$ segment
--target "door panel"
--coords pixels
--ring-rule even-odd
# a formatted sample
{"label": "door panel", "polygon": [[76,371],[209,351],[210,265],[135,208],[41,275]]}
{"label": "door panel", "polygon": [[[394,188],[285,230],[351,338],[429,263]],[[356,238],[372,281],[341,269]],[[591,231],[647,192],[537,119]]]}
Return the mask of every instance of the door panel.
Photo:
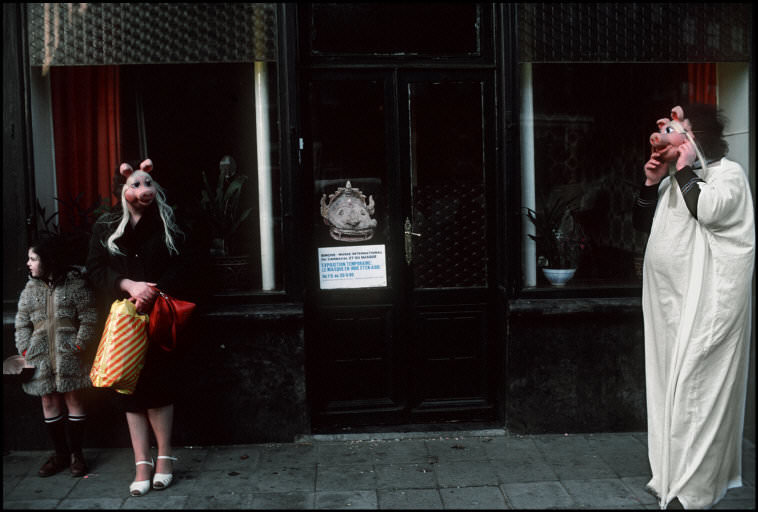
{"label": "door panel", "polygon": [[[311,151],[314,188],[310,253],[322,255],[325,250],[356,254],[380,246],[385,256],[386,285],[362,287],[348,278],[346,283],[357,288],[325,288],[323,271],[314,258],[310,270],[307,310],[308,381],[314,430],[346,425],[389,424],[494,419],[491,319],[487,297],[490,283],[487,264],[493,238],[488,231],[488,180],[493,151],[488,131],[495,122],[485,114],[494,111],[493,73],[467,70],[444,72],[379,69],[375,70],[311,70],[307,81],[308,101],[305,109],[309,127],[306,149]],[[324,206],[358,188],[361,193],[349,196],[363,205],[376,222],[370,239],[341,238],[333,233],[332,217],[324,216]]]}
{"label": "door panel", "polygon": [[408,147],[408,170],[409,206],[412,225],[413,259],[410,265],[411,334],[406,341],[409,347],[411,365],[419,371],[410,371],[410,412],[415,421],[448,419],[471,420],[490,416],[492,412],[492,375],[489,355],[493,345],[490,309],[488,302],[488,256],[492,248],[488,241],[488,215],[487,176],[493,172],[487,166],[493,161],[491,146],[487,135],[494,121],[484,114],[495,110],[484,108],[492,98],[492,81],[486,72],[406,73],[401,84],[408,92],[407,111],[401,110],[401,116],[407,116],[409,128]]}
{"label": "door panel", "polygon": [[413,284],[415,288],[434,288],[486,286],[487,268],[485,177],[483,161],[484,123],[482,108],[483,83],[476,81],[437,82],[429,81],[415,81],[408,84],[410,135],[410,185],[413,231],[421,235],[413,238]]}

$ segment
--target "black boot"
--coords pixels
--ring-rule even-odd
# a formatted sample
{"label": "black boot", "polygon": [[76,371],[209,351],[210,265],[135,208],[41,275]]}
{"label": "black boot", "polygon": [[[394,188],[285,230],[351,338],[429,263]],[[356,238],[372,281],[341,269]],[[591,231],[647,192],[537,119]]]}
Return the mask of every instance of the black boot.
{"label": "black boot", "polygon": [[45,423],[55,448],[55,454],[48,459],[38,472],[39,477],[47,477],[56,474],[70,465],[70,452],[66,441],[65,426],[62,414],[53,418],[45,418]]}
{"label": "black boot", "polygon": [[82,443],[85,425],[86,415],[75,416],[69,414],[68,419],[68,429],[69,447],[71,452],[70,461],[70,471],[73,477],[80,477],[85,475],[88,471],[82,450]]}

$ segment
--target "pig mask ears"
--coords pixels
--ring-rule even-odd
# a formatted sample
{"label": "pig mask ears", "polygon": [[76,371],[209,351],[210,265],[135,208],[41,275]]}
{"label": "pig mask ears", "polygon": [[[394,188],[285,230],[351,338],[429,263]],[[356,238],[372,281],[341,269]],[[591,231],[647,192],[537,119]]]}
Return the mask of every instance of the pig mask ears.
{"label": "pig mask ears", "polygon": [[[130,164],[126,163],[122,163],[119,169],[120,174],[126,178],[127,178],[135,171]],[[145,159],[140,165],[140,170],[149,173],[153,170],[153,164],[151,159]]]}
{"label": "pig mask ears", "polygon": [[691,131],[691,126],[689,120],[684,117],[683,109],[679,106],[672,107],[671,114],[672,120],[681,123],[682,127],[687,131]]}

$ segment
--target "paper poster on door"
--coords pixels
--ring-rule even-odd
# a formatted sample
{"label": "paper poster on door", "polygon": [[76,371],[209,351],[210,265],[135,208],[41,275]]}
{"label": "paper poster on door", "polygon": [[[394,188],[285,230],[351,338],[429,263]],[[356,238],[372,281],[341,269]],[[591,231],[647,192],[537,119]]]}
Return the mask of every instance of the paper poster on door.
{"label": "paper poster on door", "polygon": [[358,288],[373,287],[387,287],[385,245],[367,245],[365,246],[341,247],[330,247],[318,248],[320,284],[320,289]]}

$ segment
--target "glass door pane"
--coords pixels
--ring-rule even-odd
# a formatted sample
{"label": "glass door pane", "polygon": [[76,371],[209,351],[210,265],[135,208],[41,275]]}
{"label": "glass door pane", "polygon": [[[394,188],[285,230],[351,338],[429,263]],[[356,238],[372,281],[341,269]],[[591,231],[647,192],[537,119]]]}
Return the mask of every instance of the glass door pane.
{"label": "glass door pane", "polygon": [[453,82],[413,82],[408,84],[410,136],[410,177],[412,204],[412,230],[420,236],[412,235],[412,259],[414,288],[446,288],[486,286],[487,277],[486,210],[484,157],[483,84],[478,81],[457,81]]}
{"label": "glass door pane", "polygon": [[384,288],[389,286],[389,221],[385,115],[385,81],[381,79],[353,79],[315,80],[310,83],[311,131],[313,152],[314,198],[313,224],[314,240],[320,252],[319,265],[320,288],[334,290],[350,288]]}

